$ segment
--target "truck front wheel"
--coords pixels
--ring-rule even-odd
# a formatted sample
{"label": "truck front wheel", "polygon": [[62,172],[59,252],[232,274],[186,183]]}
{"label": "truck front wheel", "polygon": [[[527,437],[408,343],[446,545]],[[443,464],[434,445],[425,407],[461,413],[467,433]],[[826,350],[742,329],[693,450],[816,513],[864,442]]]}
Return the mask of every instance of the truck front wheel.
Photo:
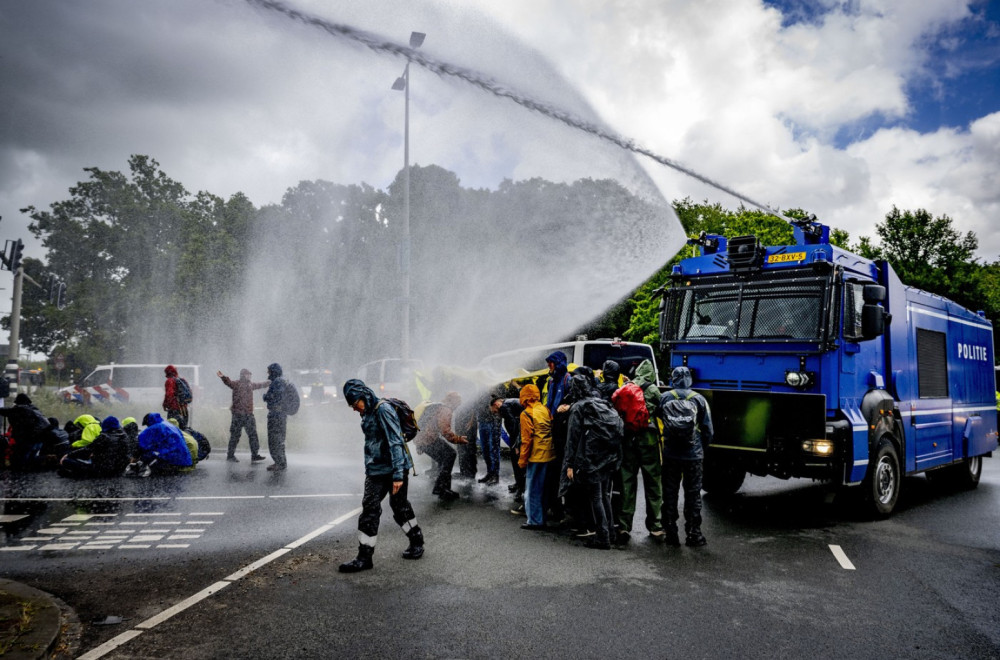
{"label": "truck front wheel", "polygon": [[876,517],[881,518],[888,517],[892,512],[898,500],[901,488],[902,478],[898,455],[894,445],[888,438],[882,438],[879,442],[873,458],[869,465],[868,473],[863,483],[864,494],[867,511]]}
{"label": "truck front wheel", "polygon": [[716,461],[712,461],[705,464],[703,479],[703,491],[715,495],[727,496],[735,494],[741,487],[745,479],[746,473],[744,469]]}

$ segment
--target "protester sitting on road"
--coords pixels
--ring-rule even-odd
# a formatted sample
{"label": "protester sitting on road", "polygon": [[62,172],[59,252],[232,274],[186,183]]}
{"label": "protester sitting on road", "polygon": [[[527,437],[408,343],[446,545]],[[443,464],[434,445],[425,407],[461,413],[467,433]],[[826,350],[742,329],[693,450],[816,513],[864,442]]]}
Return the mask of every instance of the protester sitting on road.
{"label": "protester sitting on road", "polygon": [[134,417],[127,417],[121,421],[121,425],[127,436],[129,441],[129,457],[138,456],[138,437],[140,430],[137,422]]}
{"label": "protester sitting on road", "polygon": [[48,420],[33,403],[26,393],[18,393],[14,400],[14,406],[0,409],[0,416],[7,418],[13,433],[13,445],[10,455],[11,468],[17,470],[26,470],[39,469],[43,466],[41,434],[50,426]]}
{"label": "protester sitting on road", "polygon": [[48,417],[49,426],[43,434],[44,441],[44,450],[50,460],[56,464],[71,450],[71,446],[68,433],[61,428],[58,419],[54,417]]}
{"label": "protester sitting on road", "polygon": [[243,430],[246,429],[251,455],[251,463],[266,460],[264,456],[259,454],[259,442],[254,414],[253,391],[270,386],[270,381],[255,382],[251,381],[251,371],[245,368],[240,370],[239,381],[233,381],[219,370],[217,374],[224,384],[232,390],[232,401],[230,409],[232,415],[227,456],[227,460],[231,462],[238,462],[235,451]]}
{"label": "protester sitting on road", "polygon": [[132,472],[141,476],[152,474],[176,474],[183,468],[190,468],[193,464],[192,455],[179,428],[164,421],[159,413],[152,412],[144,415],[143,424],[146,428],[138,436],[138,455],[134,456]]}
{"label": "protester sitting on road", "polygon": [[62,459],[58,472],[62,477],[109,477],[120,476],[129,464],[128,439],[117,418],[110,415],[101,422],[102,432],[87,446],[73,450]]}
{"label": "protester sitting on road", "polygon": [[88,414],[84,414],[77,417],[73,422],[74,428],[74,432],[69,435],[72,442],[71,446],[75,449],[88,446],[101,432],[100,421],[92,415]]}
{"label": "protester sitting on road", "polygon": [[350,573],[373,569],[372,561],[382,509],[382,500],[388,495],[393,516],[409,539],[409,547],[402,553],[403,559],[419,559],[424,553],[424,539],[411,505],[407,498],[408,482],[408,471],[413,464],[406,450],[398,416],[393,406],[378,398],[362,380],[350,379],[344,385],[343,390],[347,404],[361,415],[361,425],[365,439],[365,478],[362,511],[358,521],[359,550],[356,558],[339,566],[339,572]]}
{"label": "protester sitting on road", "polygon": [[169,424],[178,427],[181,431],[186,446],[191,457],[192,463],[190,467],[180,469],[181,472],[188,472],[193,471],[199,461],[199,451],[198,442],[194,436],[190,433],[188,429],[180,427],[176,419],[172,418],[167,420]]}
{"label": "protester sitting on road", "polygon": [[456,392],[449,392],[441,402],[430,403],[423,411],[419,421],[420,429],[413,442],[418,454],[427,454],[437,463],[439,470],[431,492],[443,500],[454,500],[460,496],[451,489],[452,471],[456,458],[456,450],[450,445],[459,445],[468,443],[466,437],[456,435],[452,430],[452,418],[454,411],[461,403],[461,396]]}

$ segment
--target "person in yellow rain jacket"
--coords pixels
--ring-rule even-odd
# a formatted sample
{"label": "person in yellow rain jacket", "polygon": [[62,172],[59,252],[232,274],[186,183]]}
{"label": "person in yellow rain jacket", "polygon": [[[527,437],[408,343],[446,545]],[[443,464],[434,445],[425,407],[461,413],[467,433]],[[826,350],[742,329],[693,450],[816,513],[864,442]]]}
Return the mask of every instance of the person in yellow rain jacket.
{"label": "person in yellow rain jacket", "polygon": [[526,485],[525,508],[527,522],[522,525],[522,529],[535,530],[545,529],[545,510],[544,493],[545,477],[549,464],[556,458],[551,433],[551,418],[548,410],[541,400],[539,389],[534,385],[526,385],[521,390],[519,400],[524,409],[520,416],[521,444],[519,466],[526,469]]}

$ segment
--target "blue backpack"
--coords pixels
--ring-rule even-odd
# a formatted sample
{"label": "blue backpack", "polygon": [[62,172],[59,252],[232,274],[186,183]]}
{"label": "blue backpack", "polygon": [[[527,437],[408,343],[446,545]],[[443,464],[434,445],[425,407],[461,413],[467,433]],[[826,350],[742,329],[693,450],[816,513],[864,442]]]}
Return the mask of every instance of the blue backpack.
{"label": "blue backpack", "polygon": [[186,380],[180,377],[175,378],[176,391],[175,395],[178,402],[183,405],[190,404],[193,400],[192,390]]}

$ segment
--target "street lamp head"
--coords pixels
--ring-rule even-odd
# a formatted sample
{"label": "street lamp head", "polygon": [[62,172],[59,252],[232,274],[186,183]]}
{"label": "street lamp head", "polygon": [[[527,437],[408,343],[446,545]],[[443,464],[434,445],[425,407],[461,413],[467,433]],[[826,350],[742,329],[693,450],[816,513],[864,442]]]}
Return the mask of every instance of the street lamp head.
{"label": "street lamp head", "polygon": [[425,40],[426,34],[421,32],[411,32],[409,43],[411,48],[419,48]]}
{"label": "street lamp head", "polygon": [[406,86],[406,78],[403,76],[399,76],[394,82],[391,87],[391,89],[397,91],[401,91],[405,90]]}

